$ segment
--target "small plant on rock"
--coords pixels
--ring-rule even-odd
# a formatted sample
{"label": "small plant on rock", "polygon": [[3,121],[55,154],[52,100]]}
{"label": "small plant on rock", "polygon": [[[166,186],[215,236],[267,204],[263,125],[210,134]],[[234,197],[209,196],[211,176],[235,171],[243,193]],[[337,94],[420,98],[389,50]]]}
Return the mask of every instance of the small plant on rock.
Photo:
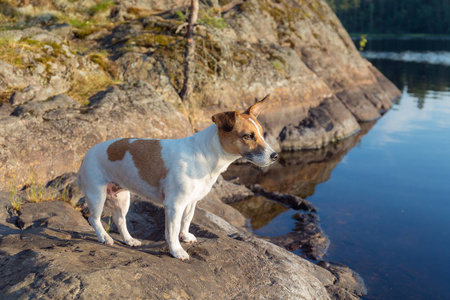
{"label": "small plant on rock", "polygon": [[105,229],[106,232],[109,233],[111,228],[111,223],[112,215],[110,212],[109,216],[108,223]]}
{"label": "small plant on rock", "polygon": [[17,212],[19,211],[22,205],[22,201],[20,196],[18,196],[17,191],[14,185],[12,184],[11,183],[11,188],[10,201],[13,209]]}
{"label": "small plant on rock", "polygon": [[43,185],[35,181],[34,177],[31,182],[28,186],[26,190],[27,197],[29,202],[35,203],[47,200],[47,197],[45,189]]}

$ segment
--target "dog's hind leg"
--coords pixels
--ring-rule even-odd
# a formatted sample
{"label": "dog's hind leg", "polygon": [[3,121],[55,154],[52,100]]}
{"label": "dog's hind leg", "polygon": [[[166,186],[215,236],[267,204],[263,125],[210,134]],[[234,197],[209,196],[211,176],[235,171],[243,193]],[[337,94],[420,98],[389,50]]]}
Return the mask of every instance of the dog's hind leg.
{"label": "dog's hind leg", "polygon": [[106,185],[97,185],[85,184],[85,194],[87,203],[90,211],[89,222],[93,227],[95,231],[98,238],[99,242],[109,245],[113,245],[113,240],[104,229],[101,223],[101,216],[106,198]]}
{"label": "dog's hind leg", "polygon": [[126,223],[126,215],[128,211],[130,204],[130,191],[122,190],[110,198],[111,203],[114,207],[113,215],[113,219],[119,231],[121,236],[124,243],[130,246],[140,246],[141,244],[140,240],[135,239],[129,234]]}

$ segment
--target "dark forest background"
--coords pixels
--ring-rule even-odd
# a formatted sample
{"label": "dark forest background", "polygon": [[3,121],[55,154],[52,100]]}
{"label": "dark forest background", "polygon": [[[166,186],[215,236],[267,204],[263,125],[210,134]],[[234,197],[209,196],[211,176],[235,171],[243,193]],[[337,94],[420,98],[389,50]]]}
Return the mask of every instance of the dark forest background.
{"label": "dark forest background", "polygon": [[336,13],[340,19],[347,31],[351,33],[394,34],[417,33],[428,34],[450,34],[450,0],[326,0]]}

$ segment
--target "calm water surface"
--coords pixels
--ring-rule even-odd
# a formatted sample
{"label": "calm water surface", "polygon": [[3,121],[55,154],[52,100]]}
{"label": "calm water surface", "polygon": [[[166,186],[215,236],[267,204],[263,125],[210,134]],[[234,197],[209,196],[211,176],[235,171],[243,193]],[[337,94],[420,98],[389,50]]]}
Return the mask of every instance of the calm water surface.
{"label": "calm water surface", "polygon": [[[367,58],[403,91],[402,95],[389,112],[374,124],[365,124],[361,133],[339,144],[317,151],[285,153],[278,165],[263,173],[253,169],[251,174],[239,174],[243,181],[258,182],[269,189],[293,193],[305,197],[318,207],[322,226],[331,241],[327,259],[345,264],[360,273],[365,280],[369,291],[365,299],[450,299],[450,39],[368,39]],[[255,233],[265,236],[283,235],[293,229],[294,221],[290,218],[296,211],[283,209],[264,221],[252,221]],[[236,173],[243,172],[237,168],[229,171]]]}

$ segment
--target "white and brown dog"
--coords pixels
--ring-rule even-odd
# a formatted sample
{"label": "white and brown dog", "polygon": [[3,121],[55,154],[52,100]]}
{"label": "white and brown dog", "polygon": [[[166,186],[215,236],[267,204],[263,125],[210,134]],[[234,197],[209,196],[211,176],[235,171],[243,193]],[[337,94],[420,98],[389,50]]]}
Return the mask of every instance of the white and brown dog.
{"label": "white and brown dog", "polygon": [[211,117],[215,124],[189,137],[173,140],[139,139],[117,139],[104,142],[94,146],[86,153],[78,174],[78,183],[85,196],[90,212],[89,222],[95,230],[99,241],[109,245],[113,245],[113,240],[104,229],[100,220],[106,197],[109,196],[114,208],[113,219],[125,244],[138,247],[142,243],[130,236],[126,226],[126,216],[130,203],[130,191],[163,203],[165,208],[165,234],[172,256],[181,259],[189,259],[189,254],[181,247],[180,238],[184,243],[196,242],[196,237],[188,231],[197,202],[208,193],[220,174],[235,160],[242,157],[259,166],[268,166],[278,158],[278,154],[265,142],[262,128],[256,119],[268,101],[268,96],[254,104],[242,114],[237,111],[222,112]]}

